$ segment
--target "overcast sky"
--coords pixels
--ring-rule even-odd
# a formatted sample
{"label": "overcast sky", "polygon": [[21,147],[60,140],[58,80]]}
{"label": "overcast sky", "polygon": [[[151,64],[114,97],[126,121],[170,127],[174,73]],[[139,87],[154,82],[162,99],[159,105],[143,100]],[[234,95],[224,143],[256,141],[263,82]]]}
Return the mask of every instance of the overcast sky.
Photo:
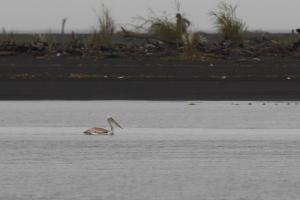
{"label": "overcast sky", "polygon": [[[104,3],[111,11],[114,18],[118,25],[132,23],[134,17],[147,15],[147,9],[150,8],[154,10],[158,13],[161,11],[166,11],[170,13],[175,13],[176,9],[174,4],[174,0],[0,0],[0,28],[3,27],[8,31],[16,31],[59,30],[62,18],[67,17],[68,19],[66,29],[70,31],[73,30],[91,30],[97,24],[97,20],[95,10],[99,11],[101,7],[101,3]],[[247,24],[249,29],[254,30],[291,30],[289,29],[300,27],[300,0],[228,0],[225,2],[230,2],[239,5],[238,12],[238,16],[242,18]],[[193,29],[200,30],[214,30],[213,24],[208,14],[220,1],[218,0],[181,0],[182,10],[193,23]]]}

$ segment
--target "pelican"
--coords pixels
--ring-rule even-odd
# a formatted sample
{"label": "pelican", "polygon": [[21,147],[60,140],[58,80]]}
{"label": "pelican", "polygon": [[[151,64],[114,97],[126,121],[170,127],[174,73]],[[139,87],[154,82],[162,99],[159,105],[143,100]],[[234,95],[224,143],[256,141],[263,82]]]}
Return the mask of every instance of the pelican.
{"label": "pelican", "polygon": [[114,135],[114,126],[112,125],[115,125],[120,128],[122,129],[122,126],[115,121],[112,117],[108,116],[107,119],[107,121],[110,127],[110,130],[105,129],[103,128],[99,128],[95,127],[87,130],[83,132],[84,134],[89,135]]}

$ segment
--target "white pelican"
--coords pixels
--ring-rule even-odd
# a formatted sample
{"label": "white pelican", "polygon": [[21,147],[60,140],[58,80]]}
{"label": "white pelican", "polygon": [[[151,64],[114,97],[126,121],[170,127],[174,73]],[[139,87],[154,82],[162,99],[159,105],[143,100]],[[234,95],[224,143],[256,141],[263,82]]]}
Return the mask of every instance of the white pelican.
{"label": "white pelican", "polygon": [[110,127],[110,130],[105,129],[103,128],[99,128],[95,127],[87,130],[83,132],[84,134],[89,135],[114,135],[114,126],[112,125],[115,125],[122,129],[121,125],[118,124],[112,117],[108,116],[107,119],[107,121]]}

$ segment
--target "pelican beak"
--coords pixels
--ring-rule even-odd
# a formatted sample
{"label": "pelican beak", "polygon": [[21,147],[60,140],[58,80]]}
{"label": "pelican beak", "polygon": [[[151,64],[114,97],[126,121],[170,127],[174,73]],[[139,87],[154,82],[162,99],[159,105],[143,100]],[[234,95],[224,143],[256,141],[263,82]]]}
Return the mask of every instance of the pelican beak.
{"label": "pelican beak", "polygon": [[117,126],[122,129],[123,129],[123,127],[113,119],[112,118],[112,122]]}

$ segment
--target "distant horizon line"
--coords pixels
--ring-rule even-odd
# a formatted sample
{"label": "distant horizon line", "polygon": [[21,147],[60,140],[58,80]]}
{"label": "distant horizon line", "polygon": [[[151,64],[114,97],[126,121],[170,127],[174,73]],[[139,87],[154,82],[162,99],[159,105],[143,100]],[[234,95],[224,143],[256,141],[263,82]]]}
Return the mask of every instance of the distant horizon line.
{"label": "distant horizon line", "polygon": [[[57,29],[43,29],[23,30],[12,30],[2,29],[2,32],[0,32],[0,35],[4,35],[3,30],[5,30],[5,33],[8,34],[52,34],[61,34],[61,30]],[[248,29],[247,32],[260,32],[279,33],[291,33],[293,29],[264,29],[266,30],[260,29]],[[71,29],[65,31],[65,34],[71,34],[72,32],[82,34],[89,34],[93,33],[94,29]],[[202,30],[200,29],[201,30],[191,31],[195,33],[196,32],[212,34],[217,34],[218,32],[217,30],[203,29]],[[120,32],[121,30],[122,29],[117,29],[116,32]]]}

